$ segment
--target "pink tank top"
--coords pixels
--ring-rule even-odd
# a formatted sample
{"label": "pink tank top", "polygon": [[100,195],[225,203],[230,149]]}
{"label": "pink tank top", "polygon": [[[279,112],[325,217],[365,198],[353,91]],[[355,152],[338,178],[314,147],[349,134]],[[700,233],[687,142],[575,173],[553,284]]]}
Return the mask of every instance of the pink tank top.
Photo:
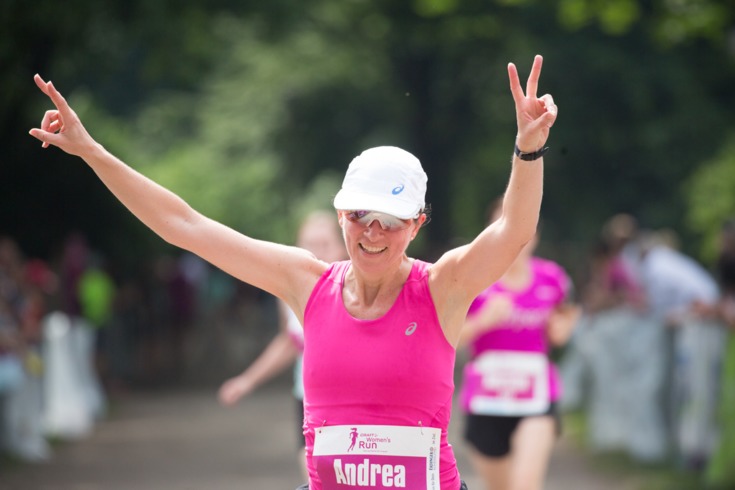
{"label": "pink tank top", "polygon": [[364,320],[353,318],[345,309],[342,297],[343,280],[352,262],[346,261],[334,263],[318,281],[305,308],[304,321],[305,346],[303,371],[305,388],[304,416],[307,462],[310,479],[310,490],[322,490],[323,485],[313,460],[315,433],[320,427],[356,425],[371,425],[439,428],[441,432],[439,447],[440,490],[458,490],[461,484],[452,448],[447,439],[447,430],[451,416],[455,351],[446,339],[440,325],[428,285],[428,271],[430,264],[415,260],[408,278],[392,307],[380,319]]}
{"label": "pink tank top", "polygon": [[[489,287],[478,296],[470,307],[468,317],[474,314],[494,295],[503,294],[509,296],[513,305],[510,317],[504,322],[476,337],[470,345],[470,355],[473,360],[485,352],[491,350],[549,353],[546,331],[546,327],[553,310],[566,299],[570,291],[571,283],[565,271],[557,264],[548,260],[533,257],[531,260],[532,282],[524,291],[512,291],[503,287],[502,283],[498,282]],[[469,412],[469,399],[481,386],[480,376],[472,370],[472,361],[465,368],[463,385],[460,398],[463,409]],[[548,390],[550,401],[557,401],[561,393],[560,379],[555,366],[549,361],[548,380]]]}

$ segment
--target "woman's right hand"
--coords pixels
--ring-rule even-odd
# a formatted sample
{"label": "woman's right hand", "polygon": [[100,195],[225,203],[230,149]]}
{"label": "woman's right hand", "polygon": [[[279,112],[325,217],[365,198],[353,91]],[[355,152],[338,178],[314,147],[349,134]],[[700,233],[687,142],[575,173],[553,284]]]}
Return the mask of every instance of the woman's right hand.
{"label": "woman's right hand", "polygon": [[59,91],[54,87],[52,82],[46,82],[36,73],[34,80],[39,89],[50,98],[56,108],[55,110],[48,110],[43,117],[40,128],[34,128],[29,131],[30,135],[42,141],[42,147],[46,148],[50,145],[55,146],[72,155],[82,156],[96,144],[82,124],[77,114],[73,111]]}
{"label": "woman's right hand", "polygon": [[507,294],[497,294],[489,298],[476,314],[477,319],[479,324],[483,326],[481,330],[491,330],[499,324],[509,319],[513,310],[513,301]]}
{"label": "woman's right hand", "polygon": [[253,387],[251,383],[249,383],[247,379],[241,376],[236,376],[224,382],[219,390],[218,397],[221,404],[225,406],[232,406],[238,402],[243,397],[252,391]]}

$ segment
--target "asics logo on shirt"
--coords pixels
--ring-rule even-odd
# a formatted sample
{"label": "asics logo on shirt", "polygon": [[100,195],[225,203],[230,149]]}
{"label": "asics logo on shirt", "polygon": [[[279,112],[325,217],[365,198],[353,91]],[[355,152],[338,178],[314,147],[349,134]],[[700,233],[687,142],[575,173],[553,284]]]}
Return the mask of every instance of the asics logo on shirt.
{"label": "asics logo on shirt", "polygon": [[415,331],[417,327],[417,323],[416,322],[412,322],[407,328],[405,331],[405,335],[408,336],[412,335]]}

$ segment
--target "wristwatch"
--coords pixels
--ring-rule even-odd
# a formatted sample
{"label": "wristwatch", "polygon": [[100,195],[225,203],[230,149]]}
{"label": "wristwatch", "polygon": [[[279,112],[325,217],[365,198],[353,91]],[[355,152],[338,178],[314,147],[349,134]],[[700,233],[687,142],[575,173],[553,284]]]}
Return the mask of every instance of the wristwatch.
{"label": "wristwatch", "polygon": [[528,161],[533,161],[538,159],[542,157],[549,149],[549,147],[544,147],[534,152],[522,152],[516,144],[514,150],[515,155],[519,157],[521,160]]}

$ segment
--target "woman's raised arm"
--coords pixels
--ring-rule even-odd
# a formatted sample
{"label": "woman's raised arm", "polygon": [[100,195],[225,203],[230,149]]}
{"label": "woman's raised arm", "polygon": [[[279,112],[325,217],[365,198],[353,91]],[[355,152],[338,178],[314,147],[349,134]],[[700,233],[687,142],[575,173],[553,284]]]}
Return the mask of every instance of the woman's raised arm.
{"label": "woman's raised arm", "polygon": [[57,109],[45,112],[40,128],[31,129],[29,134],[43,142],[43,147],[55,146],[70,154],[81,157],[120,201],[141,221],[167,242],[192,252],[239,279],[283,299],[295,309],[303,306],[302,290],[310,291],[325,266],[311,254],[301,249],[250,238],[197,212],[178,196],[130,167],[107,151],[90,136],[77,115],[54,85],[37,75],[33,78],[40,90],[50,98]]}
{"label": "woman's raised arm", "polygon": [[517,70],[513,62],[508,65],[510,88],[515,104],[517,124],[517,133],[510,177],[504,197],[501,217],[486,228],[469,244],[449,251],[440,258],[432,269],[432,289],[438,302],[448,304],[450,317],[456,312],[452,306],[464,311],[474,297],[500,277],[516,257],[522,248],[535,235],[540,210],[543,186],[543,155],[550,128],[556,120],[557,108],[550,94],[536,97],[543,59],[538,54],[534,60],[525,91],[521,87]]}

